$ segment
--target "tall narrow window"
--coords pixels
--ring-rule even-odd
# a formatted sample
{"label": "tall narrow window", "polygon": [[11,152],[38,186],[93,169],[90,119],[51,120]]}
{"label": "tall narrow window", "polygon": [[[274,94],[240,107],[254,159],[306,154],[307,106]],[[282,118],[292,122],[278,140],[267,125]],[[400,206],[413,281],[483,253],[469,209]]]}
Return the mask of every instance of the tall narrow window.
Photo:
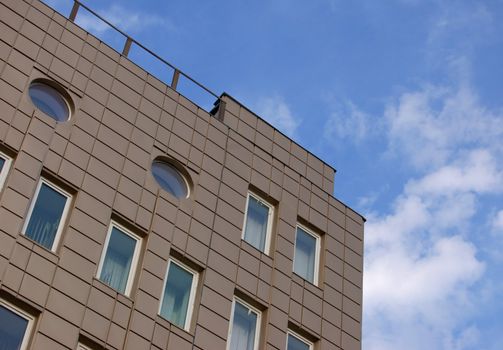
{"label": "tall narrow window", "polygon": [[259,345],[259,330],[261,315],[260,311],[259,311],[247,304],[236,298],[235,298],[233,303],[232,316],[230,322],[229,334],[227,342],[227,350],[257,350]]}
{"label": "tall narrow window", "polygon": [[320,241],[320,236],[313,232],[302,226],[298,225],[296,230],[296,234],[294,258],[294,272],[313,284],[317,284],[318,282],[319,261]]}
{"label": "tall narrow window", "polygon": [[273,206],[252,193],[248,193],[244,223],[243,228],[243,239],[259,250],[267,254],[269,253],[270,239],[272,228]]}
{"label": "tall narrow window", "polygon": [[198,277],[198,273],[187,267],[171,259],[169,259],[165,281],[164,292],[162,296],[159,314],[176,325],[187,330],[189,329],[191,320]]}
{"label": "tall narrow window", "polygon": [[123,294],[129,295],[133,282],[133,278],[138,260],[140,238],[116,223],[112,222],[109,229],[107,236],[98,271],[98,278],[103,282]]}
{"label": "tall narrow window", "polygon": [[11,158],[4,154],[5,153],[0,152],[0,191],[1,191],[9,170],[11,161]]}
{"label": "tall narrow window", "polygon": [[34,320],[32,316],[27,314],[16,308],[12,305],[0,299],[0,349],[17,349],[22,350],[27,349],[31,328]]}
{"label": "tall narrow window", "polygon": [[28,215],[23,231],[24,235],[29,238],[48,249],[54,251],[56,247],[64,226],[64,222],[70,206],[70,202],[71,195],[44,179],[41,179],[37,186],[34,198],[31,204]]}
{"label": "tall narrow window", "polygon": [[290,331],[288,332],[287,341],[287,350],[312,350],[313,348],[313,344],[309,341],[306,339]]}

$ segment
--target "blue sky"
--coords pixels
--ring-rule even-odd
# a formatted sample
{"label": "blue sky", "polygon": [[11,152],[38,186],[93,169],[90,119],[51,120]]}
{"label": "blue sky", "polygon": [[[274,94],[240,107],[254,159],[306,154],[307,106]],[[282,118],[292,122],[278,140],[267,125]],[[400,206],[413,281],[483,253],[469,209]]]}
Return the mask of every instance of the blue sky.
{"label": "blue sky", "polygon": [[[311,0],[197,1],[191,0],[149,1],[87,0],[87,4],[148,47],[218,93],[226,91],[337,169],[334,195],[367,217],[365,251],[363,350],[414,349],[500,349],[503,341],[503,104],[503,1],[383,0]],[[103,27],[84,16],[80,20],[82,25],[115,43],[115,38]],[[51,0],[51,4],[67,15],[71,5],[69,1]]]}

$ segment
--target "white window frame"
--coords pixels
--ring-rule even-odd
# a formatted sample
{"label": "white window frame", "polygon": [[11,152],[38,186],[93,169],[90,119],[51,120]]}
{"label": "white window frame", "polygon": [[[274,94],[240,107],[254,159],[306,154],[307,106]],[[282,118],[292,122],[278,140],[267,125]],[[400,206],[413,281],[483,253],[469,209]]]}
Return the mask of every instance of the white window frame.
{"label": "white window frame", "polygon": [[165,319],[171,323],[168,319],[161,315],[161,311],[165,295],[165,291],[167,283],[170,265],[173,263],[183,269],[192,274],[193,277],[190,291],[186,317],[185,318],[185,323],[183,327],[184,330],[188,331],[190,328],[194,308],[195,300],[199,277],[199,272],[193,269],[182,263],[178,260],[171,257],[169,258],[165,276],[163,286],[158,312],[159,316]]}
{"label": "white window frame", "polygon": [[250,197],[252,197],[259,202],[264,205],[268,207],[269,211],[268,213],[266,234],[264,250],[263,252],[268,255],[270,254],[270,247],[272,231],[274,212],[274,206],[258,195],[256,193],[249,191],[247,195],[246,204],[242,233],[241,239],[247,242],[245,239],[245,233],[247,222],[248,211],[249,205],[249,201]]}
{"label": "white window frame", "polygon": [[6,155],[5,153],[1,152],[0,153],[0,159],[1,157],[4,161],[4,164],[2,169],[0,172],[0,192],[2,189],[4,184],[11,166],[12,158]]}
{"label": "white window frame", "polygon": [[28,349],[28,345],[30,341],[31,336],[35,321],[35,317],[19,308],[8,302],[3,299],[0,299],[0,305],[11,311],[21,317],[28,321],[23,338],[21,345],[20,350],[24,350]]}
{"label": "white window frame", "polygon": [[90,347],[86,346],[79,342],[77,345],[77,350],[93,350]]}
{"label": "white window frame", "polygon": [[[112,231],[114,227],[132,238],[136,241],[132,259],[131,263],[131,267],[129,272],[124,293],[124,295],[129,296],[131,292],[135,277],[139,258],[140,249],[142,238],[129,230],[123,226],[112,220],[110,224],[108,229],[106,238],[102,252],[96,276],[97,279],[106,284],[106,283],[101,280],[100,277],[102,270]],[[119,294],[123,292],[116,290]]]}
{"label": "white window frame", "polygon": [[[66,201],[65,204],[52,246],[50,250],[54,252],[58,246],[67,218],[70,208],[72,196],[71,194],[50,182],[44,178],[41,178],[38,183],[34,196],[31,202],[27,217],[23,225],[22,234],[25,235],[32,215],[35,204],[37,201],[42,184],[46,185],[52,189],[66,197]],[[38,242],[34,241],[38,244]]]}
{"label": "white window frame", "polygon": [[286,342],[286,350],[288,350],[288,337],[291,336],[295,337],[296,338],[302,342],[309,346],[309,350],[314,350],[314,344],[310,341],[296,333],[289,329],[288,329],[287,333]]}
{"label": "white window frame", "polygon": [[[294,253],[294,265],[295,263],[295,256],[297,248],[296,245],[297,238],[298,228],[302,229],[303,231],[312,236],[316,241],[315,250],[315,255],[314,278],[312,284],[318,286],[319,278],[320,261],[321,243],[321,236],[310,229],[303,225],[298,223],[296,226],[295,238]],[[301,277],[310,283],[312,283],[304,277],[299,275]]]}
{"label": "white window frame", "polygon": [[249,312],[254,312],[257,316],[257,321],[255,327],[255,332],[254,345],[253,350],[258,350],[259,348],[262,312],[255,307],[254,307],[240,298],[234,295],[231,311],[231,315],[229,323],[229,327],[227,339],[226,350],[230,350],[231,340],[234,319],[235,303],[239,303],[249,309],[248,313]]}

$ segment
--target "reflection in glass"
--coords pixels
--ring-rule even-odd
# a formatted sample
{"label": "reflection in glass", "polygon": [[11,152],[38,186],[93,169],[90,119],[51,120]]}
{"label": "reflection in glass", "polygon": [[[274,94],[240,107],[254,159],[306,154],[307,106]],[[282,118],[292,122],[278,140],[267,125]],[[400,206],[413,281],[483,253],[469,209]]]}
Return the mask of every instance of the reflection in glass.
{"label": "reflection in glass", "polygon": [[244,240],[263,252],[265,251],[266,238],[267,234],[267,228],[269,213],[270,208],[252,196],[248,196],[248,205],[246,221],[246,225],[244,235]]}
{"label": "reflection in glass", "polygon": [[167,281],[165,287],[160,314],[165,318],[183,329],[185,326],[189,305],[190,296],[193,278],[194,278],[193,274],[181,267],[171,261],[169,264],[169,270],[167,276]]}
{"label": "reflection in glass", "polygon": [[64,97],[54,88],[48,85],[41,83],[32,83],[29,88],[29,95],[34,105],[43,112],[57,121],[62,122],[68,120],[70,116],[70,113],[68,105]]}
{"label": "reflection in glass", "polygon": [[152,173],[154,177],[160,186],[165,190],[174,196],[178,198],[188,198],[188,189],[187,184],[185,180],[178,170],[170,164],[165,162],[159,161],[154,161],[152,164]]}
{"label": "reflection in glass", "polygon": [[253,350],[255,345],[255,334],[256,332],[258,315],[253,311],[247,307],[238,302],[235,302],[233,320],[231,333],[230,346],[229,350]]}
{"label": "reflection in glass", "polygon": [[296,240],[295,244],[294,267],[294,272],[298,274],[310,282],[314,283],[315,266],[316,246],[316,238],[311,235],[301,228],[297,226]]}
{"label": "reflection in glass", "polygon": [[110,236],[99,279],[110,286],[123,294],[126,292],[126,288],[131,269],[132,262],[136,246],[137,241],[117,228],[113,226]]}
{"label": "reflection in glass", "polygon": [[295,337],[290,334],[289,333],[288,338],[287,350],[309,350],[310,348],[310,346],[301,340],[296,337]]}
{"label": "reflection in glass", "polygon": [[28,320],[24,318],[12,311],[3,306],[0,305],[0,349],[4,350],[5,349],[20,349],[21,347],[28,323]]}
{"label": "reflection in glass", "polygon": [[41,245],[50,250],[53,245],[68,198],[45,183],[41,183],[41,185],[36,200],[32,210],[28,225],[25,231],[25,235],[31,239],[37,242]]}

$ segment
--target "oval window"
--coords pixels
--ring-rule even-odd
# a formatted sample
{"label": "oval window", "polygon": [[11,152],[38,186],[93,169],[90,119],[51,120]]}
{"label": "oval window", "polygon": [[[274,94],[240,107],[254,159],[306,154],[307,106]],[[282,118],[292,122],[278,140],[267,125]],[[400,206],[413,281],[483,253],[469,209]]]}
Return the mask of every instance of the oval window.
{"label": "oval window", "polygon": [[34,81],[29,88],[29,95],[34,105],[40,110],[58,122],[63,122],[69,120],[70,116],[70,108],[67,99],[55,88],[42,82]]}
{"label": "oval window", "polygon": [[187,198],[189,195],[189,186],[187,181],[185,177],[181,174],[179,170],[171,164],[167,162],[160,160],[155,159],[152,164],[152,173],[154,177],[160,186],[160,187],[179,199],[183,198]]}

